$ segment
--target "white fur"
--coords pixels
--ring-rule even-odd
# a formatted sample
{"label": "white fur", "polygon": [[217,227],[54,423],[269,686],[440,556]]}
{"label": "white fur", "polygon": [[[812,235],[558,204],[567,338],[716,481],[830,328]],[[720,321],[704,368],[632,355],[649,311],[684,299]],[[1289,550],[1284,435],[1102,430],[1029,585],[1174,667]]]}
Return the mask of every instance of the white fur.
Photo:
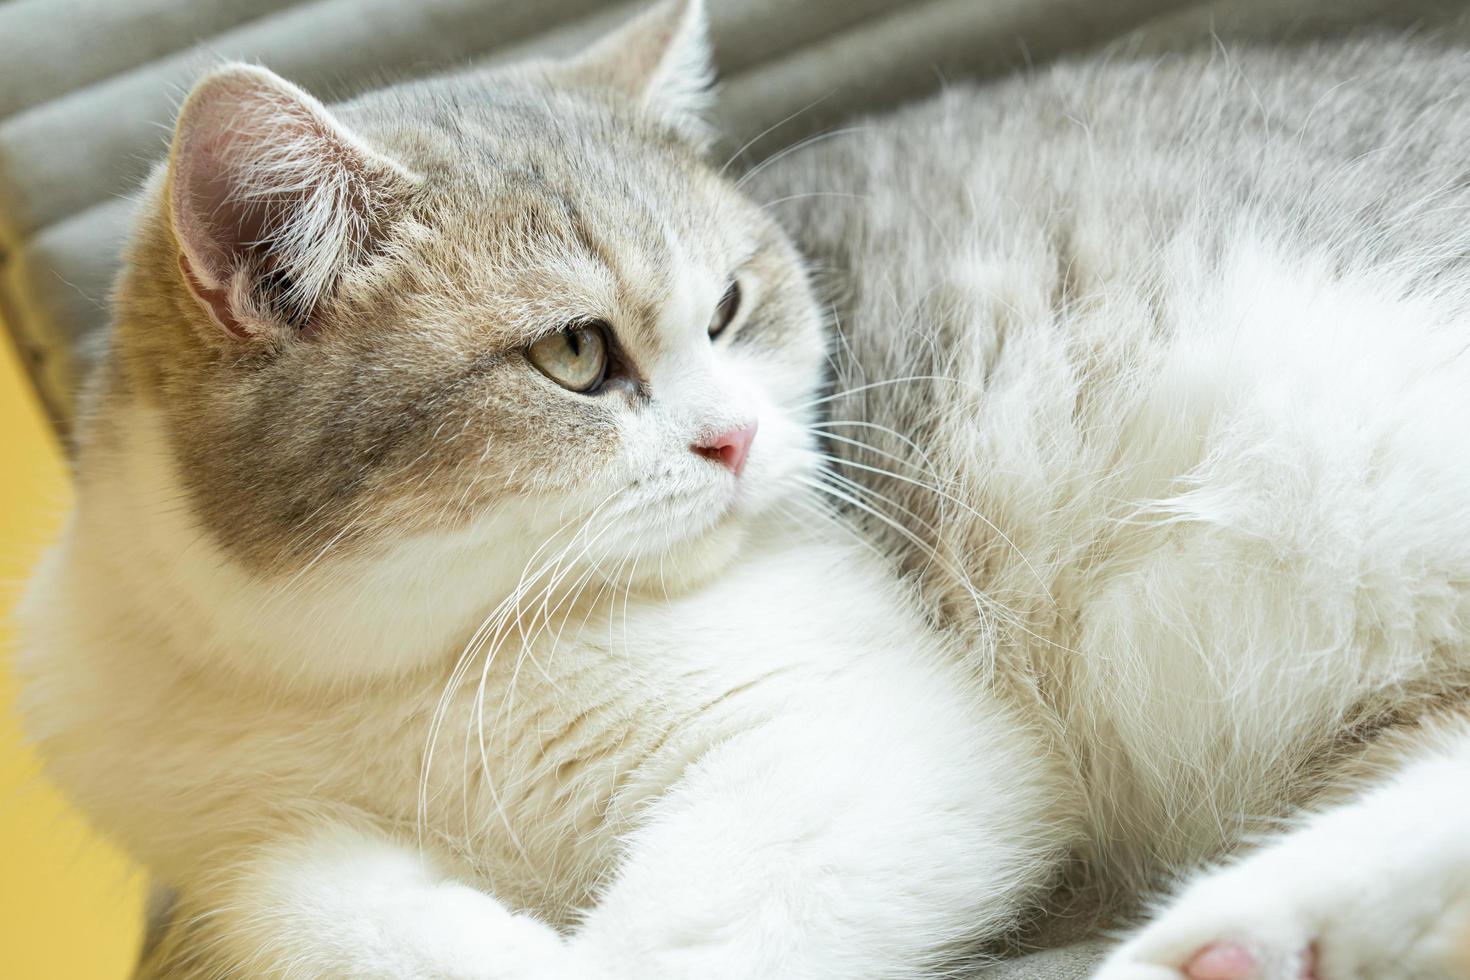
{"label": "white fur", "polygon": [[[1045,771],[1043,746],[963,673],[921,626],[879,563],[854,546],[816,539],[774,518],[754,533],[739,564],[705,589],[610,594],[548,628],[534,622],[528,642],[475,661],[465,683],[446,687],[443,669],[388,676],[364,688],[291,692],[247,662],[267,647],[248,629],[226,650],[228,631],[211,630],[214,663],[239,665],[234,676],[194,669],[196,622],[180,617],[176,596],[222,585],[211,606],[243,618],[259,593],[202,571],[227,562],[176,508],[136,508],[127,473],[105,492],[89,492],[67,541],[40,575],[27,612],[31,649],[44,652],[44,681],[33,687],[32,731],[52,743],[53,772],[138,857],[212,913],[231,961],[302,975],[500,977],[582,975],[582,962],[609,976],[898,976],[914,971],[965,938],[1008,921],[1017,898],[1035,889],[1063,841],[1065,825],[1042,815],[1062,790]],[[340,665],[357,650],[381,648],[384,618],[366,615],[381,591],[321,632],[308,618],[321,593],[298,592],[298,617],[260,620],[274,644],[296,631],[294,654]],[[565,950],[543,963],[546,936],[451,881],[481,886],[510,908],[530,908],[565,926],[582,917]],[[188,540],[193,559],[128,576],[141,547],[171,549]],[[439,732],[428,772],[419,767],[431,726]],[[146,441],[152,425],[143,412],[128,427]],[[584,918],[577,913],[602,879],[609,882]],[[470,936],[453,925],[469,916],[482,923]],[[116,505],[134,518],[126,528],[108,510]],[[447,698],[438,726],[429,725],[442,692]],[[459,617],[453,631],[463,637],[475,618]],[[140,444],[128,457],[159,460]],[[448,614],[442,602],[419,628]]]}

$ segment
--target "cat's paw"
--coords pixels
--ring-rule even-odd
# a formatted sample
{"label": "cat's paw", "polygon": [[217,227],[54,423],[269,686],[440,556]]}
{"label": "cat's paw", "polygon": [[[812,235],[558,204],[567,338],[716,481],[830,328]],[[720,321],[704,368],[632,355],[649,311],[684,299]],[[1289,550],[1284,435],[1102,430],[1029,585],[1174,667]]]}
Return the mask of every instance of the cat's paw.
{"label": "cat's paw", "polygon": [[495,960],[499,961],[490,973],[495,978],[539,980],[543,977],[557,976],[567,960],[566,943],[556,931],[533,916],[525,913],[510,913],[495,924],[493,935],[497,948]]}
{"label": "cat's paw", "polygon": [[[1320,929],[1318,919],[1267,881],[1220,881],[1210,876],[1188,889],[1150,924],[1117,949],[1097,975],[1098,980],[1328,980],[1319,970]],[[1346,972],[1343,978],[1367,976],[1358,972]]]}
{"label": "cat's paw", "polygon": [[1096,976],[1102,980],[1470,980],[1470,891],[1463,891],[1458,900],[1435,887],[1417,888],[1412,874],[1348,881],[1335,874],[1308,881],[1264,865],[1256,869],[1249,861],[1200,880],[1163,911],[1158,918],[1117,949]]}
{"label": "cat's paw", "polygon": [[360,976],[434,977],[446,980],[561,980],[570,976],[566,941],[557,931],[531,914],[513,911],[494,898],[464,885],[450,883],[420,892],[418,899],[398,905],[390,923],[374,929],[376,942],[360,942],[368,968],[340,971],[343,975]]}
{"label": "cat's paw", "polygon": [[1234,864],[1202,874],[1163,907],[1155,919],[1119,947],[1096,974],[1097,980],[1470,980],[1470,818],[1463,812],[1425,805],[1430,801],[1405,793],[1367,799],[1314,817],[1301,827]]}

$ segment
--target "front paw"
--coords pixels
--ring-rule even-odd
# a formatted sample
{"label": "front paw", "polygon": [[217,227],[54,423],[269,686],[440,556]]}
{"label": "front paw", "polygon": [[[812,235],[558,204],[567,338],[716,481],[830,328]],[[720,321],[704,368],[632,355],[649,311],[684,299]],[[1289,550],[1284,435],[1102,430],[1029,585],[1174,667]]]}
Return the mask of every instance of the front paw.
{"label": "front paw", "polygon": [[428,977],[443,980],[567,980],[568,946],[560,934],[531,914],[514,912],[489,896],[459,884],[448,884],[426,894],[423,901],[405,904],[393,925],[402,941],[378,946],[380,959],[371,970],[358,971],[367,976]]}
{"label": "front paw", "polygon": [[496,947],[495,964],[489,974],[492,980],[558,980],[567,961],[567,944],[557,932],[533,916],[525,913],[512,913],[497,922],[493,931],[493,940]]}
{"label": "front paw", "polygon": [[1334,826],[1308,826],[1238,863],[1201,876],[1164,907],[1156,919],[1119,947],[1098,972],[1096,980],[1470,980],[1470,868],[1427,839],[1369,839],[1334,833]]}
{"label": "front paw", "polygon": [[[1261,894],[1245,896],[1206,895],[1192,888],[1155,920],[1116,950],[1097,974],[1097,980],[1327,980],[1320,971],[1319,940],[1316,923]],[[1360,976],[1349,972],[1343,978]]]}

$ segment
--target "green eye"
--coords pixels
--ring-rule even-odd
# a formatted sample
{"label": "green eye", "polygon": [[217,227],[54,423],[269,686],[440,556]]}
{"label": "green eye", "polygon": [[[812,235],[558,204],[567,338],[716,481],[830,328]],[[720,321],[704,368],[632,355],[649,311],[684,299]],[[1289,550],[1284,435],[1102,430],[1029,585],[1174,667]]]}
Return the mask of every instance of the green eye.
{"label": "green eye", "polygon": [[571,325],[532,344],[527,350],[527,357],[541,372],[563,387],[579,393],[592,393],[601,387],[606,375],[608,363],[608,328],[605,322],[598,320]]}

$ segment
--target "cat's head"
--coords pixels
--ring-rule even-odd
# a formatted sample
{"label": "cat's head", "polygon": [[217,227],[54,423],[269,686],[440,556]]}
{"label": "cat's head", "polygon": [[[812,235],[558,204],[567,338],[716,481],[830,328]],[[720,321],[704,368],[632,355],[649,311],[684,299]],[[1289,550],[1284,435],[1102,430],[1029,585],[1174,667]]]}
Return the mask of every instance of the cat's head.
{"label": "cat's head", "polygon": [[[703,155],[710,68],[701,5],[677,2],[660,5],[576,58],[391,88],[332,109],[263,68],[227,65],[200,81],[181,108],[167,169],[156,180],[157,213],[137,234],[119,292],[118,375],[146,412],[185,511],[237,583],[355,582],[373,609],[446,601],[429,591],[462,589],[467,575],[480,603],[550,561],[595,578],[656,578],[661,587],[717,572],[751,524],[796,492],[815,463],[805,418],[820,381],[823,345],[818,312],[799,260],[784,234]],[[398,585],[393,568],[412,576],[423,593]]]}

